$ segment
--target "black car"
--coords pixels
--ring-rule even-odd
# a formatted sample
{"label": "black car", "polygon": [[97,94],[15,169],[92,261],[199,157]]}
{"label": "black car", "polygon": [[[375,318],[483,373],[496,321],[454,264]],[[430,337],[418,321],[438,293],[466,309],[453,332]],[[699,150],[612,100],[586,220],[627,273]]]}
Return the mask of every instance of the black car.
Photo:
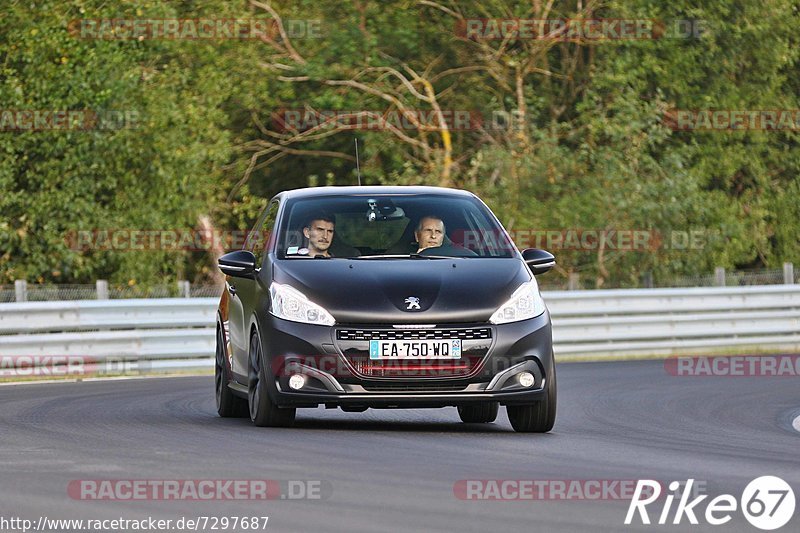
{"label": "black car", "polygon": [[534,274],[544,274],[556,264],[553,256],[544,250],[528,249],[520,254],[496,217],[480,199],[468,191],[429,187],[364,187],[312,188],[282,192],[274,197],[261,215],[243,250],[221,256],[218,265],[227,278],[218,313],[216,361],[216,397],[219,416],[248,416],[258,426],[288,426],[294,421],[296,408],[320,406],[355,411],[377,408],[457,407],[461,420],[470,423],[493,422],[502,404],[515,431],[544,433],[552,429],[556,415],[556,375],[549,313],[541,297]]}

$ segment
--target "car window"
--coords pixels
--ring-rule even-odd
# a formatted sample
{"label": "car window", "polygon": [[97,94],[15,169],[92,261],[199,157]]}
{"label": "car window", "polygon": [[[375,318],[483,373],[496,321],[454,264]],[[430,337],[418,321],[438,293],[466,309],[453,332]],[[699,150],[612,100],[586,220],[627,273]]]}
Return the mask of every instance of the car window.
{"label": "car window", "polygon": [[272,200],[269,205],[249,234],[246,243],[245,248],[251,251],[256,257],[256,264],[260,265],[263,263],[265,252],[269,248],[275,225],[279,204],[278,200]]}
{"label": "car window", "polygon": [[507,256],[510,251],[516,248],[513,242],[504,230],[484,217],[475,207],[471,206],[466,212],[465,229],[455,232],[452,236],[453,242],[476,253],[480,256],[503,257]]}

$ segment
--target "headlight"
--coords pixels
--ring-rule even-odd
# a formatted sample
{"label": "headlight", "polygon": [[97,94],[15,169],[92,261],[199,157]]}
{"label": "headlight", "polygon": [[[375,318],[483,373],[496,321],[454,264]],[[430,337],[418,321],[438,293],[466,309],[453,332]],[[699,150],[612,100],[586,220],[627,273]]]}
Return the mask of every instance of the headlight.
{"label": "headlight", "polygon": [[289,286],[276,283],[272,283],[270,287],[271,302],[270,313],[279,318],[292,321],[320,325],[325,325],[329,326],[334,325],[335,321],[328,311],[322,307],[312,302],[304,295],[299,291]]}
{"label": "headlight", "polygon": [[545,304],[539,292],[538,285],[535,279],[522,284],[513,294],[510,299],[501,306],[490,318],[490,322],[494,324],[502,324],[524,320],[536,317],[542,314],[546,309]]}

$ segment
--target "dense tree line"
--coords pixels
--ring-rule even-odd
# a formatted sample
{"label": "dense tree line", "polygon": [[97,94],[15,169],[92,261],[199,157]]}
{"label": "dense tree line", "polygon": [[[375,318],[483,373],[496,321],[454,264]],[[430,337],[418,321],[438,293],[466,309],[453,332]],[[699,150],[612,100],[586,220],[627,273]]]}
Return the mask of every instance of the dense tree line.
{"label": "dense tree line", "polygon": [[[800,262],[800,157],[797,128],[718,130],[676,128],[680,110],[701,111],[797,110],[800,90],[797,4],[787,0],[713,0],[700,7],[689,1],[623,0],[565,2],[494,0],[352,0],[115,2],[11,0],[0,15],[0,189],[0,284],[19,278],[34,282],[79,283],[105,277],[116,283],[152,284],[174,279],[209,280],[213,275],[213,254],[200,251],[79,249],[70,240],[77,232],[110,229],[247,229],[269,196],[286,188],[356,182],[353,139],[360,139],[362,182],[370,184],[430,184],[470,189],[480,195],[512,230],[537,232],[648,231],[650,245],[630,251],[604,245],[558,250],[560,276],[577,271],[597,285],[636,285],[645,271],[660,276],[704,273],[716,266],[732,268],[778,267],[785,261]],[[595,38],[543,23],[533,28],[547,38],[515,37],[490,25],[499,21],[613,20],[654,21],[652,38]],[[44,116],[41,128],[25,128],[19,113],[37,111],[92,111],[89,127],[57,127]],[[196,21],[170,35],[126,38],[120,21],[166,21]],[[198,35],[201,20],[261,21],[245,38]]]}

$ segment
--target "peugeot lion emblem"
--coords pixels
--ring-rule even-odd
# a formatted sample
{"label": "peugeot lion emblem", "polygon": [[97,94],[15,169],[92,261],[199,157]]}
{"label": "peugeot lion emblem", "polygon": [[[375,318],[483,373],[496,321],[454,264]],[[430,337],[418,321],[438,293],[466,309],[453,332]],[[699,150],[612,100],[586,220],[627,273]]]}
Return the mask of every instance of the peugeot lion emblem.
{"label": "peugeot lion emblem", "polygon": [[407,310],[414,310],[414,309],[418,310],[420,309],[419,298],[411,296],[405,299],[405,303],[407,304]]}

